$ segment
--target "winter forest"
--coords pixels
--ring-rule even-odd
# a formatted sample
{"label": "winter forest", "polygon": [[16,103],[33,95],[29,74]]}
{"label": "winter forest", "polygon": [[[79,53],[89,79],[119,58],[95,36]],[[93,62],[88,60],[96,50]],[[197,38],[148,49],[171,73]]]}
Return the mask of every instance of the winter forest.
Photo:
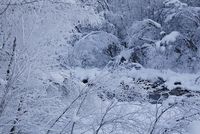
{"label": "winter forest", "polygon": [[200,0],[0,0],[0,134],[200,134]]}

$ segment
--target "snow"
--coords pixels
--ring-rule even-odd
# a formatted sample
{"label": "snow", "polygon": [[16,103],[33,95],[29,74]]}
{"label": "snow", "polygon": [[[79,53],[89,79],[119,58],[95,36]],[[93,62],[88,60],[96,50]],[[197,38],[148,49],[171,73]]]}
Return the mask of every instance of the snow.
{"label": "snow", "polygon": [[65,2],[75,4],[76,2],[76,0],[62,0],[62,2]]}
{"label": "snow", "polygon": [[166,47],[162,45],[169,45],[171,43],[175,42],[177,38],[181,35],[178,31],[174,31],[169,34],[165,36],[160,40],[155,43],[157,49],[160,49],[161,51],[165,51],[166,48],[164,48]]}
{"label": "snow", "polygon": [[51,73],[51,77],[54,82],[61,83],[64,81],[64,77],[58,72],[51,72],[50,75]]}
{"label": "snow", "polygon": [[160,49],[163,53],[166,49],[164,46],[161,46]]}
{"label": "snow", "polygon": [[175,13],[171,13],[173,14],[169,14],[166,18],[164,22],[166,23],[170,21],[171,19],[172,21],[172,18],[177,14]]}
{"label": "snow", "polygon": [[174,31],[164,37],[161,41],[161,43],[169,44],[171,42],[175,42],[178,36],[180,36],[180,33],[176,31]]}
{"label": "snow", "polygon": [[83,48],[81,47],[83,43],[85,49],[92,49],[90,48],[88,47],[94,47],[95,45],[96,49],[101,49],[106,47],[110,44],[114,43],[119,44],[119,41],[117,37],[109,33],[101,31],[94,31],[85,36],[76,43],[75,46]]}
{"label": "snow", "polygon": [[0,85],[5,85],[7,82],[1,78],[0,79]]}
{"label": "snow", "polygon": [[177,7],[183,7],[188,5],[185,3],[183,3],[178,0],[166,0],[165,3],[167,6],[172,5],[172,4],[176,6]]}
{"label": "snow", "polygon": [[165,81],[166,79],[166,86],[170,89],[172,89],[177,86],[174,85],[175,82],[181,82],[180,88],[181,87],[191,90],[198,91],[200,90],[199,87],[200,85],[197,83],[195,83],[196,78],[200,75],[198,74],[181,73],[177,73],[169,70],[163,70],[161,71],[153,69],[140,69],[142,70],[134,71],[132,75],[133,75],[137,78],[140,78],[153,80],[158,77],[162,77]]}
{"label": "snow", "polygon": [[190,130],[189,129],[189,134],[199,134],[200,130],[200,121],[194,121],[190,124],[189,128]]}
{"label": "snow", "polygon": [[131,49],[127,50],[123,50],[120,54],[120,56],[126,58],[124,59],[129,59],[133,50]]}
{"label": "snow", "polygon": [[149,19],[147,19],[147,23],[148,22],[152,24],[156,27],[159,28],[161,28],[161,24],[159,24],[159,23]]}
{"label": "snow", "polygon": [[150,19],[146,19],[142,21],[134,21],[131,27],[130,29],[129,27],[129,33],[130,35],[134,35],[134,33],[136,33],[140,31],[142,29],[147,26],[151,27],[152,26],[159,29],[161,28],[161,24],[158,23]]}
{"label": "snow", "polygon": [[195,81],[198,76],[199,75],[191,74],[184,74],[174,73],[174,75],[170,75],[169,73],[169,77],[168,75],[167,80],[166,85],[169,86],[167,87],[171,89],[177,86],[174,85],[174,82],[181,82],[181,85],[178,86],[180,87],[191,90],[198,91],[200,90],[199,87],[200,86],[197,82],[196,84]]}
{"label": "snow", "polygon": [[89,80],[94,79],[99,75],[100,75],[102,71],[100,69],[96,68],[86,69],[78,67],[70,71],[75,75],[75,77],[81,81],[84,79],[91,79]]}
{"label": "snow", "polygon": [[74,111],[74,113],[72,117],[72,121],[75,122],[79,121],[80,119],[80,117],[78,116],[76,111]]}
{"label": "snow", "polygon": [[181,87],[192,90],[200,90],[199,87],[200,85],[196,84],[195,83],[195,79],[196,79],[198,75],[193,74],[189,74],[185,73],[185,74],[178,73],[168,70],[159,71],[157,70],[144,69],[143,71],[138,71],[139,74],[137,75],[141,77],[142,76],[145,80],[145,78],[147,79],[151,78],[152,79],[157,77],[161,77],[165,79],[166,81],[166,83],[165,83],[169,89],[172,89],[177,86],[174,85],[175,82],[181,82]]}
{"label": "snow", "polygon": [[126,83],[134,84],[133,83],[133,78],[137,79],[141,79],[155,81],[159,77],[163,78],[166,81],[165,84],[169,89],[173,89],[178,86],[174,84],[176,82],[181,82],[181,86],[180,84],[179,87],[180,87],[194,91],[199,91],[200,84],[195,82],[198,77],[200,74],[179,73],[174,72],[170,70],[158,70],[152,69],[142,68],[139,70],[134,69],[134,68],[130,70],[123,69],[114,71],[112,73],[107,70],[103,70],[96,68],[89,68],[85,69],[77,67],[77,68],[70,70],[74,75],[77,80],[81,81],[84,79],[88,79],[94,82],[94,81],[98,83],[98,82],[103,81],[108,83],[109,80],[109,87],[115,87],[118,82],[119,84],[122,80],[123,81]]}

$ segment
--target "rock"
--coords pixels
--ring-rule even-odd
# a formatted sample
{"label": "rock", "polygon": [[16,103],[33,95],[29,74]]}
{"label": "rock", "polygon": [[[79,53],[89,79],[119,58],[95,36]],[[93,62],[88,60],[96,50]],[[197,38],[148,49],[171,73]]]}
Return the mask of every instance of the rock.
{"label": "rock", "polygon": [[181,88],[181,87],[177,87],[173,89],[168,93],[171,95],[178,96],[182,96],[188,94],[192,93],[191,92],[191,91],[184,89]]}
{"label": "rock", "polygon": [[183,83],[179,82],[175,82],[174,85],[181,85]]}
{"label": "rock", "polygon": [[166,82],[163,78],[159,77],[158,76],[158,80],[157,80],[152,84],[152,88],[155,88],[165,83]]}
{"label": "rock", "polygon": [[88,79],[84,79],[81,81],[85,84],[88,83]]}
{"label": "rock", "polygon": [[157,104],[161,103],[161,99],[160,101],[161,95],[157,93],[150,93],[148,96],[148,98],[149,102],[153,104],[156,104],[159,103]]}

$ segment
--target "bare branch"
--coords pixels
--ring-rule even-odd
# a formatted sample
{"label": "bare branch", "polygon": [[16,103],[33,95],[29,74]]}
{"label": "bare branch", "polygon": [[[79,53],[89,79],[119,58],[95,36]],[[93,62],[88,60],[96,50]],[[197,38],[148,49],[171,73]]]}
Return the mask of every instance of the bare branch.
{"label": "bare branch", "polygon": [[150,132],[150,134],[153,134],[155,130],[156,126],[160,119],[163,115],[164,114],[169,110],[175,106],[177,104],[175,103],[171,105],[162,111],[161,112],[156,118],[153,124],[153,126]]}
{"label": "bare branch", "polygon": [[57,118],[52,124],[49,128],[46,134],[48,134],[52,131],[51,130],[56,124],[63,116],[71,107],[72,105],[73,107],[73,104],[79,100],[83,95],[87,95],[87,94],[89,90],[85,90],[87,91],[82,92],[71,102],[69,106],[65,108],[65,109]]}
{"label": "bare branch", "polygon": [[6,83],[4,94],[0,103],[0,116],[1,116],[4,110],[6,103],[7,96],[10,90],[10,88],[12,84],[12,78],[13,74],[12,69],[15,56],[16,42],[16,36],[13,42],[13,46],[11,55],[10,60],[8,66],[6,77],[7,85]]}

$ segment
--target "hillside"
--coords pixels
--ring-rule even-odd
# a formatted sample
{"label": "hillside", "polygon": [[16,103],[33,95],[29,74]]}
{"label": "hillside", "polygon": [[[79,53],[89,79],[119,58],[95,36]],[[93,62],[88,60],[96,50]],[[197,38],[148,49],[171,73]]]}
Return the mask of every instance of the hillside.
{"label": "hillside", "polygon": [[199,134],[200,130],[200,36],[200,0],[195,0],[0,0],[0,134],[7,134]]}

